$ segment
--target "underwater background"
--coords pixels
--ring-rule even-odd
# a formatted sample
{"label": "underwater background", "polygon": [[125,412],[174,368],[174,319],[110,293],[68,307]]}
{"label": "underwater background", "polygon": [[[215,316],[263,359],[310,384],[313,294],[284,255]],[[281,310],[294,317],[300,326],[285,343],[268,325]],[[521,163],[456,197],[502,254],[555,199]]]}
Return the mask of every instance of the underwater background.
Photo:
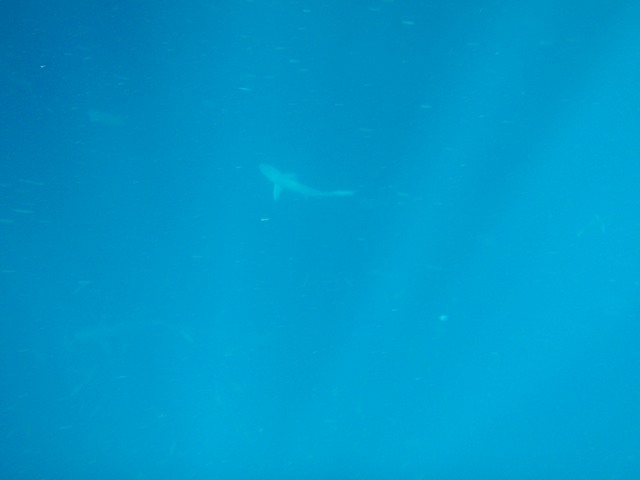
{"label": "underwater background", "polygon": [[[540,479],[638,479],[640,472],[640,3],[635,1],[367,0],[7,1],[0,8],[0,476],[7,479]],[[258,165],[272,166],[284,191],[274,202],[274,186]],[[353,196],[308,195],[312,192],[353,191]]]}

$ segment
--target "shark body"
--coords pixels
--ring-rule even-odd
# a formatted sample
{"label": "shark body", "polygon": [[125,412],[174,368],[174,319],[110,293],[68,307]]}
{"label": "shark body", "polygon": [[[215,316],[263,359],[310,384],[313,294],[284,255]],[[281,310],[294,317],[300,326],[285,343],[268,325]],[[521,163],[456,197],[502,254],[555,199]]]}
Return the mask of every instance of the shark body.
{"label": "shark body", "polygon": [[352,196],[355,192],[351,190],[341,190],[323,191],[310,187],[299,182],[295,174],[287,174],[281,172],[271,165],[265,164],[260,164],[259,168],[262,174],[274,185],[273,190],[274,201],[278,200],[281,194],[284,190],[307,197],[335,197]]}

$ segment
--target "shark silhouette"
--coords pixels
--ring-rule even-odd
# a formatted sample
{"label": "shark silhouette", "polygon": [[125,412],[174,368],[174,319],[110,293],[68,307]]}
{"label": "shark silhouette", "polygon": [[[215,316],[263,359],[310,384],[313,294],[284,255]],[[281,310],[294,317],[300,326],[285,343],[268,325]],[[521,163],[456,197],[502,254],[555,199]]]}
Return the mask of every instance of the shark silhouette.
{"label": "shark silhouette", "polygon": [[273,195],[274,201],[278,200],[282,192],[286,190],[290,192],[299,194],[306,197],[335,197],[352,196],[356,192],[349,190],[343,190],[323,191],[310,187],[299,182],[295,174],[282,173],[273,166],[266,164],[260,164],[259,168],[263,175],[274,185],[273,190]]}

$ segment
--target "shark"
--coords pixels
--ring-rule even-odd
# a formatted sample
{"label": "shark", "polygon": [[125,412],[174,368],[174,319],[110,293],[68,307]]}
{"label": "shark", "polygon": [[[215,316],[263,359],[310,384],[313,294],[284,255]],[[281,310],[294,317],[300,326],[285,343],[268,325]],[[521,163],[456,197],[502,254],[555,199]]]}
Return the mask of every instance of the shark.
{"label": "shark", "polygon": [[273,166],[266,164],[260,164],[259,168],[261,172],[269,181],[273,183],[273,199],[277,202],[283,191],[287,191],[301,195],[305,197],[339,197],[352,196],[356,193],[351,190],[338,190],[324,191],[310,187],[299,182],[295,174],[281,172]]}

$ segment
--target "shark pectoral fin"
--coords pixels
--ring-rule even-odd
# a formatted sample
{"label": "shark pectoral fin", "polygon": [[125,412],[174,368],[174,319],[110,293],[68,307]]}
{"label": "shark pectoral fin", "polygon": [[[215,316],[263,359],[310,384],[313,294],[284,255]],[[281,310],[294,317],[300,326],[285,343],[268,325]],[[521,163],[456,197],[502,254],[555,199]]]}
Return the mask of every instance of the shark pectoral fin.
{"label": "shark pectoral fin", "polygon": [[281,194],[283,189],[282,188],[279,184],[275,183],[274,186],[273,191],[273,195],[274,201],[276,201],[277,202]]}

